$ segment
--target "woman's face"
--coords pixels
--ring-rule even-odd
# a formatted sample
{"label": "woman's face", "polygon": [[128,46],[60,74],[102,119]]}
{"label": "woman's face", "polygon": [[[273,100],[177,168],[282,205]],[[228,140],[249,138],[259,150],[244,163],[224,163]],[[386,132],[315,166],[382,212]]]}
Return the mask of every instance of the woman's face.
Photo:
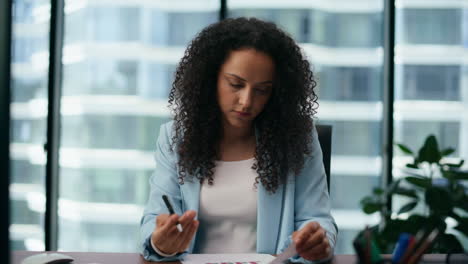
{"label": "woman's face", "polygon": [[250,127],[253,121],[262,111],[271,96],[275,71],[275,66],[271,57],[265,53],[257,51],[253,49],[243,49],[230,52],[226,60],[220,69],[217,81],[217,99],[222,113],[223,125],[232,127],[241,128]]}

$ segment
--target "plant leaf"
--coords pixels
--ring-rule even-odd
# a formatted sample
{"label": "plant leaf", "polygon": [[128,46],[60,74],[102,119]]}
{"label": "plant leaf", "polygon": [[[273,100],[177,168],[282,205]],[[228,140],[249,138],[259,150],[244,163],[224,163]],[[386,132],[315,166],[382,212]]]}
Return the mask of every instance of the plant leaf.
{"label": "plant leaf", "polygon": [[413,198],[418,199],[418,197],[416,191],[414,189],[410,189],[401,187],[399,187],[393,192],[396,194]]}
{"label": "plant leaf", "polygon": [[408,217],[407,221],[411,227],[415,227],[412,233],[416,233],[418,229],[424,225],[428,220],[428,218],[424,216],[417,214],[412,214],[412,215]]}
{"label": "plant leaf", "polygon": [[381,210],[383,208],[384,204],[378,201],[379,200],[372,196],[366,196],[360,201],[362,208],[363,212],[367,214],[371,214]]}
{"label": "plant leaf", "polygon": [[461,171],[451,170],[449,171],[445,171],[443,174],[444,177],[449,179],[452,180],[460,181],[463,180],[468,180],[468,171]]}
{"label": "plant leaf", "polygon": [[436,228],[439,229],[440,232],[443,233],[445,232],[447,225],[445,222],[445,216],[438,215],[434,214],[433,214],[428,217],[427,221],[424,226],[425,226],[427,230]]}
{"label": "plant leaf", "polygon": [[364,213],[368,214],[372,214],[376,212],[380,211],[383,205],[380,203],[366,203],[363,207],[363,209]]}
{"label": "plant leaf", "polygon": [[444,189],[439,187],[431,187],[426,190],[425,195],[425,199],[426,203],[433,212],[435,214],[439,214],[438,218],[439,217],[448,216],[452,210],[453,208],[453,203],[449,193]]}
{"label": "plant leaf", "polygon": [[390,243],[395,244],[398,239],[399,234],[403,232],[407,232],[407,223],[405,220],[395,219],[391,219],[387,221],[385,226],[382,231],[382,236]]}
{"label": "plant leaf", "polygon": [[452,234],[441,234],[436,239],[434,244],[432,248],[429,253],[463,253],[463,247],[462,245],[456,237]]}
{"label": "plant leaf", "polygon": [[418,203],[417,201],[413,201],[413,202],[408,203],[400,208],[400,209],[397,214],[400,214],[410,211],[416,207]]}
{"label": "plant leaf", "polygon": [[381,188],[374,188],[373,190],[373,194],[378,195],[380,195],[384,193],[384,190]]}
{"label": "plant leaf", "polygon": [[464,234],[464,235],[468,237],[468,225],[459,225],[461,224],[457,225],[454,229],[458,230],[459,231]]}
{"label": "plant leaf", "polygon": [[431,180],[429,178],[415,177],[406,177],[405,180],[412,184],[422,188],[428,188],[432,186]]}
{"label": "plant leaf", "polygon": [[416,169],[418,169],[418,166],[415,164],[408,163],[407,165],[406,163],[406,167]]}
{"label": "plant leaf", "polygon": [[461,217],[462,216],[460,216],[454,212],[453,211],[449,214],[449,218],[450,217],[454,219],[458,222],[460,221]]}
{"label": "plant leaf", "polygon": [[466,187],[462,184],[458,183],[454,183],[456,184],[453,184],[451,189],[450,190],[450,194],[454,202],[460,201],[461,202],[465,202],[465,204],[468,200],[466,200],[467,198],[465,194],[465,191]]}
{"label": "plant leaf", "polygon": [[431,135],[427,137],[423,146],[419,151],[418,160],[420,162],[426,161],[429,163],[438,163],[442,157],[438,147],[437,138],[433,135]]}
{"label": "plant leaf", "polygon": [[394,192],[398,187],[401,181],[401,179],[397,179],[399,180],[393,181],[391,182],[387,189],[387,194],[391,195],[391,194],[395,193]]}
{"label": "plant leaf", "polygon": [[442,155],[440,156],[447,156],[455,152],[455,149],[453,148],[448,148],[443,150],[442,150],[440,154]]}
{"label": "plant leaf", "polygon": [[464,160],[459,160],[461,161],[457,164],[453,164],[449,163],[442,164],[448,166],[452,168],[459,168],[464,164]]}
{"label": "plant leaf", "polygon": [[363,205],[367,203],[371,203],[376,201],[375,200],[374,197],[370,196],[366,196],[362,198],[360,202],[362,206]]}
{"label": "plant leaf", "polygon": [[407,154],[412,155],[414,154],[412,150],[411,150],[406,146],[402,144],[396,144],[400,149],[402,152]]}
{"label": "plant leaf", "polygon": [[426,177],[424,176],[419,173],[408,170],[405,170],[404,173],[407,174],[409,175],[407,176],[413,176],[421,178]]}
{"label": "plant leaf", "polygon": [[463,198],[459,199],[454,202],[454,206],[458,208],[462,209],[467,212],[468,212],[468,196],[464,195]]}
{"label": "plant leaf", "polygon": [[454,228],[457,230],[464,234],[464,235],[468,237],[468,217],[460,217],[458,220],[458,225]]}

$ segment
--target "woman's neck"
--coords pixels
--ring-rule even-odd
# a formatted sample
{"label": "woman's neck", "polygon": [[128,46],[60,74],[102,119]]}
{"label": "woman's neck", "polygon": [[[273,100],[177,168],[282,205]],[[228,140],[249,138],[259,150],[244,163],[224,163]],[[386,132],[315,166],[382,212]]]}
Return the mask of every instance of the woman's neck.
{"label": "woman's neck", "polygon": [[255,134],[254,129],[252,126],[243,128],[236,128],[229,126],[224,126],[221,138],[221,141],[225,143],[226,144],[234,144],[245,143],[255,141]]}
{"label": "woman's neck", "polygon": [[224,127],[223,132],[221,139],[219,143],[219,147],[218,160],[231,161],[243,160],[251,158],[255,155],[256,142],[254,129],[252,127],[248,129],[230,128]]}

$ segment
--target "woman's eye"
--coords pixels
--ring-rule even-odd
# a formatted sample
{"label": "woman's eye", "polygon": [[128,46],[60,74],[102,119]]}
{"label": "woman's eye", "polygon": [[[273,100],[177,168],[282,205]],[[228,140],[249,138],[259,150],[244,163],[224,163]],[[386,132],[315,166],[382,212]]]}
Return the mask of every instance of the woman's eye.
{"label": "woman's eye", "polygon": [[241,88],[242,86],[242,84],[234,84],[230,83],[231,86],[235,88]]}
{"label": "woman's eye", "polygon": [[267,94],[268,92],[268,90],[266,89],[256,89],[257,93],[261,94],[264,95],[262,94]]}

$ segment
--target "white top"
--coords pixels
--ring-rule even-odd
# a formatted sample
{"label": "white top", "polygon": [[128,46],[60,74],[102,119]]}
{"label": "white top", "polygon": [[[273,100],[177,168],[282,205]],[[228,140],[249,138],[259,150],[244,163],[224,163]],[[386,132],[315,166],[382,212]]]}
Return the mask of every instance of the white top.
{"label": "white top", "polygon": [[209,186],[207,181],[201,186],[198,218],[200,222],[197,237],[198,241],[194,253],[252,253],[256,252],[257,207],[257,192],[254,186],[255,179],[257,175],[256,171],[251,168],[254,163],[255,159],[251,159],[239,161],[215,161],[214,176],[214,184]]}

